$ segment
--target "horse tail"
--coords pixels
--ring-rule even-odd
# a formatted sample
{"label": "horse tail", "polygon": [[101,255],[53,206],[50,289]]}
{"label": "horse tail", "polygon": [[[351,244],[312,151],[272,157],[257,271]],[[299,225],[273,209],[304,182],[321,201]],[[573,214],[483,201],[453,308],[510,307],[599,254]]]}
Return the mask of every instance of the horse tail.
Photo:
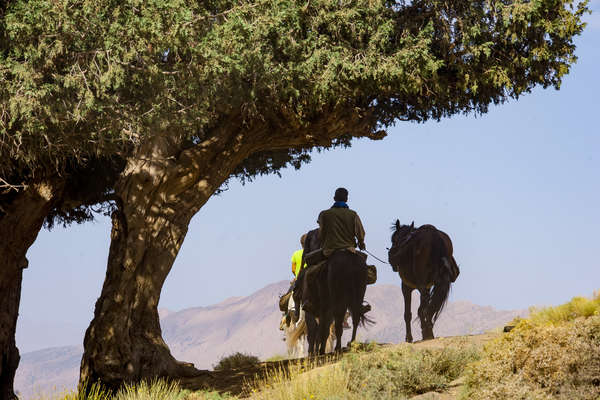
{"label": "horse tail", "polygon": [[451,283],[455,280],[458,275],[458,267],[452,255],[453,254],[448,254],[448,250],[442,238],[438,236],[437,240],[434,242],[435,249],[434,256],[440,260],[433,287],[431,291],[431,298],[428,306],[431,317],[434,324],[444,308],[448,300],[450,291]]}
{"label": "horse tail", "polygon": [[359,325],[365,327],[375,325],[375,320],[367,316],[366,313],[363,313],[360,317],[359,321]]}
{"label": "horse tail", "polygon": [[449,296],[450,290],[450,281],[446,280],[442,280],[437,282],[433,287],[432,292],[431,299],[428,306],[430,310],[432,317],[432,322],[435,323],[440,314],[444,308],[447,302]]}

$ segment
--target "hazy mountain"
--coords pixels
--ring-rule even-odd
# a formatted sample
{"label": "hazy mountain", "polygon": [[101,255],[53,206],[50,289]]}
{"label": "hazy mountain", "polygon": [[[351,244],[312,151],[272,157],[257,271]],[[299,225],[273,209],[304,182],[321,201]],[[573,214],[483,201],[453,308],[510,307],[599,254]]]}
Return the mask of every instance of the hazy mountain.
{"label": "hazy mountain", "polygon": [[15,379],[15,388],[20,397],[26,399],[37,395],[61,392],[66,388],[72,389],[76,387],[79,373],[79,368],[82,355],[82,348],[78,346],[68,346],[64,347],[56,347],[22,354],[20,362]]}
{"label": "hazy mountain", "polygon": [[[256,355],[263,359],[278,354],[285,354],[285,344],[282,340],[282,334],[278,329],[281,314],[278,308],[278,297],[287,290],[290,283],[283,281],[268,286],[247,297],[234,297],[212,306],[186,309],[178,312],[160,309],[163,336],[177,359],[193,362],[199,369],[209,369],[222,357],[238,351]],[[76,346],[47,349],[23,354],[16,378],[16,387],[25,398],[37,393],[76,387],[82,348]],[[368,314],[377,322],[372,328],[359,328],[359,339],[363,341],[374,340],[380,342],[400,342],[404,340],[405,332],[403,316],[404,306],[400,287],[395,285],[376,285],[368,287],[366,297],[373,310]],[[498,311],[491,307],[485,307],[462,301],[448,303],[434,328],[434,333],[439,336],[448,336],[480,333],[500,326],[518,315],[524,315],[526,311]],[[417,320],[413,325],[413,335],[417,341],[421,337],[419,325]],[[413,295],[413,319],[419,302],[417,290]],[[348,341],[348,332],[345,332],[344,343]]]}

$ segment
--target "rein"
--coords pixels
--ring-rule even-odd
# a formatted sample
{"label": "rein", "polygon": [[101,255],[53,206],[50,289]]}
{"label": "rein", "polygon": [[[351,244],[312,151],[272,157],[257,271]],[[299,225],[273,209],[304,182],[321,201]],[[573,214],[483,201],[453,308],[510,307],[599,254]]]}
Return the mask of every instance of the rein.
{"label": "rein", "polygon": [[384,264],[390,265],[389,263],[384,261],[380,259],[376,256],[371,253],[367,250],[365,249],[364,251],[371,256],[380,262]]}

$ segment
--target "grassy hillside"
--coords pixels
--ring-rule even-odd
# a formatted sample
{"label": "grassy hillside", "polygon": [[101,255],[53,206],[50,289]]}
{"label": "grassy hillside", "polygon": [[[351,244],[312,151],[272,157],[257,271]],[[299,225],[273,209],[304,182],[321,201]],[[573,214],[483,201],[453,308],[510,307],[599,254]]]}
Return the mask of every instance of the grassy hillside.
{"label": "grassy hillside", "polygon": [[[192,308],[176,312],[160,311],[162,334],[176,359],[193,362],[198,369],[211,369],[223,356],[238,351],[255,355],[262,359],[287,352],[282,332],[278,329],[281,316],[278,306],[278,295],[289,288],[289,282],[283,281],[268,286],[246,297],[231,298],[213,306]],[[15,386],[26,400],[38,393],[46,393],[54,388],[73,389],[77,384],[82,353],[81,346],[48,349],[23,354],[15,380]],[[373,309],[369,314],[377,323],[373,326],[358,331],[358,340],[364,342],[399,343],[404,341],[405,329],[403,318],[404,306],[401,288],[396,285],[376,285],[368,285],[366,297]],[[527,315],[527,310],[504,311],[463,301],[449,302],[434,328],[436,336],[452,336],[481,333],[506,323],[516,317]],[[414,320],[412,332],[417,340],[421,335],[419,322]],[[416,292],[413,297],[412,314],[417,316],[418,296]],[[347,344],[351,331],[346,329],[342,342]]]}
{"label": "grassy hillside", "polygon": [[600,399],[600,294],[596,294],[593,299],[577,298],[561,306],[534,311],[529,318],[517,321],[515,328],[486,347],[483,357],[468,367],[464,398],[484,399],[583,399],[596,400]]}
{"label": "grassy hillside", "polygon": [[[558,307],[534,310],[529,318],[514,321],[516,325],[510,332],[439,339],[412,344],[388,345],[367,344],[357,345],[341,356],[324,360],[312,361],[263,363],[248,370],[233,370],[229,375],[238,377],[240,389],[235,396],[214,392],[181,390],[178,386],[159,382],[128,387],[111,399],[100,392],[89,398],[78,397],[75,392],[54,397],[61,400],[212,400],[248,398],[258,400],[282,400],[431,399],[461,400],[466,399],[521,399],[525,400],[560,399],[600,399],[600,295],[590,299],[578,298]],[[264,371],[258,376],[255,371]]]}

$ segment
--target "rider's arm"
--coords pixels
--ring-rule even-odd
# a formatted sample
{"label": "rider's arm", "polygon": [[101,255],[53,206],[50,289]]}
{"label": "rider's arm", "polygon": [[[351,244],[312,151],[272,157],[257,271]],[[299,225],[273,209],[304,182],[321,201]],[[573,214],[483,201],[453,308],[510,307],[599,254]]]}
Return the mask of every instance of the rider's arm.
{"label": "rider's arm", "polygon": [[355,235],[358,241],[358,245],[361,250],[364,250],[365,248],[364,240],[365,236],[365,231],[359,216],[355,213],[355,225],[354,229],[355,231]]}
{"label": "rider's arm", "polygon": [[292,265],[291,270],[292,268],[292,273],[293,273],[295,277],[296,275],[296,267],[297,269],[296,262],[294,261],[292,261]]}
{"label": "rider's arm", "polygon": [[322,213],[324,212],[321,212],[318,217],[317,222],[319,226],[318,235],[319,242],[322,243],[323,239],[323,238],[321,233],[323,232],[323,228]]}

